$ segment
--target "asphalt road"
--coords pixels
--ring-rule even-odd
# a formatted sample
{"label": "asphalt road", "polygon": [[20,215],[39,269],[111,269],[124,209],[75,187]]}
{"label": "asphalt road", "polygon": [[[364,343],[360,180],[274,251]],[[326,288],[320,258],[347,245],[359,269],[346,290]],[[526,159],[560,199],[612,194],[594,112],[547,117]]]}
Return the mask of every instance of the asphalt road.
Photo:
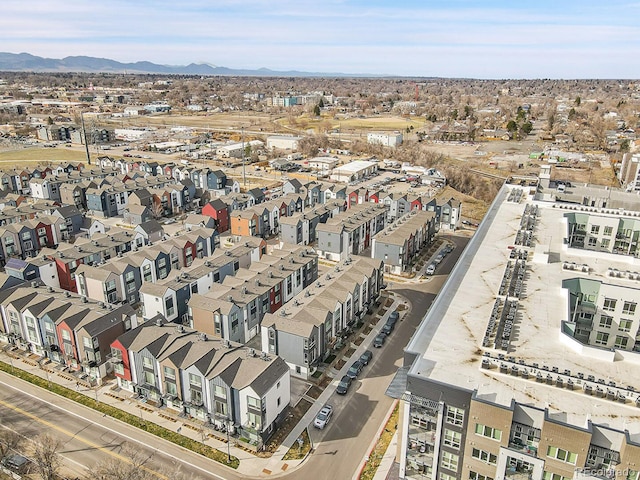
{"label": "asphalt road", "polygon": [[121,452],[125,444],[132,446],[142,458],[148,459],[143,467],[158,478],[166,480],[188,479],[219,480],[225,479],[234,480],[244,478],[232,470],[194,454],[182,448],[74,403],[0,372],[0,427],[16,431],[30,439],[42,433],[46,433],[60,440],[64,444],[59,452],[62,457],[66,475],[72,477],[89,478],[93,467],[107,460],[128,462],[129,458]]}
{"label": "asphalt road", "polygon": [[351,479],[363,458],[367,455],[371,442],[394,401],[384,393],[397,370],[402,364],[403,350],[438,293],[467,243],[469,238],[446,235],[442,237],[455,243],[456,247],[440,264],[436,275],[423,283],[391,284],[389,288],[406,298],[411,303],[411,309],[396,326],[381,349],[370,348],[374,354],[373,359],[352,385],[346,396],[334,395],[330,402],[335,408],[334,416],[329,424],[323,431],[310,427],[311,438],[316,448],[315,452],[296,472],[295,478],[311,478],[321,480]]}

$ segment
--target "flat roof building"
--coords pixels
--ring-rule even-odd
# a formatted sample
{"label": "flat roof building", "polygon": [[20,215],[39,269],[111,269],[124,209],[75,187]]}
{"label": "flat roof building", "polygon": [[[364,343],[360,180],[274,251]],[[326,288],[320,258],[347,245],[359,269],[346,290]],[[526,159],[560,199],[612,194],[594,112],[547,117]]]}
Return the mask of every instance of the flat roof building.
{"label": "flat roof building", "polygon": [[[528,189],[505,185],[496,197],[480,227],[467,246],[440,292],[405,349],[404,364],[390,385],[388,394],[400,399],[399,445],[400,479],[508,479],[557,480],[572,478],[638,478],[640,455],[640,391],[638,325],[640,293],[640,261],[630,252],[616,254],[571,246],[571,215],[585,206],[534,201]],[[610,219],[634,217],[638,213],[600,209],[598,214]],[[612,228],[612,243],[617,232]]]}

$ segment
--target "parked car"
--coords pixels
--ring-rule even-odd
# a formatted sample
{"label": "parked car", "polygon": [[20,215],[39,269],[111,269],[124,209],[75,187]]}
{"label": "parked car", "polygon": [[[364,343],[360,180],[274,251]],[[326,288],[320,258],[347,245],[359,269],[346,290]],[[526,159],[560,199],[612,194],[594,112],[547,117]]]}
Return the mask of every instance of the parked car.
{"label": "parked car", "polygon": [[437,265],[442,262],[443,258],[444,258],[442,254],[438,254],[434,260],[434,263]]}
{"label": "parked car", "polygon": [[381,331],[385,336],[389,336],[393,330],[394,328],[394,324],[390,323],[387,322],[382,328]]}
{"label": "parked car", "polygon": [[399,312],[397,311],[395,311],[391,313],[387,321],[387,323],[393,323],[395,326],[395,324],[399,318]]}
{"label": "parked car", "polygon": [[361,371],[363,367],[363,364],[358,360],[359,361],[355,361],[349,369],[347,373],[347,377],[348,375],[351,379],[355,379],[358,376]]}
{"label": "parked car", "polygon": [[435,264],[431,263],[426,269],[425,272],[427,275],[434,275],[436,268]]}
{"label": "parked car", "polygon": [[314,427],[322,429],[328,424],[332,416],[333,411],[333,407],[329,404],[325,404],[318,414],[316,416],[314,420]]}
{"label": "parked car", "polygon": [[360,357],[359,361],[361,362],[363,366],[368,365],[368,364],[371,360],[373,355],[372,351],[368,350],[366,350]]}
{"label": "parked car", "polygon": [[349,376],[345,375],[346,376],[343,376],[338,385],[336,389],[336,393],[343,395],[347,393],[352,382],[352,380]]}
{"label": "parked car", "polygon": [[384,344],[386,339],[386,335],[384,333],[380,333],[374,338],[373,345],[376,348],[381,348]]}

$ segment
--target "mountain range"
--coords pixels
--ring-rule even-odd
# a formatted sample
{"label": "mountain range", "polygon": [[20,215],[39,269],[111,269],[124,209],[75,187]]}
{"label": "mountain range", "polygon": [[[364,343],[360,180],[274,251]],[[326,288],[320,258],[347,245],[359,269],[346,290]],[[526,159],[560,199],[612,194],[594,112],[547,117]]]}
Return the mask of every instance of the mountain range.
{"label": "mountain range", "polygon": [[17,54],[4,52],[0,52],[0,71],[23,72],[55,72],[59,73],[74,72],[97,73],[134,73],[188,75],[235,76],[267,76],[316,77],[353,77],[374,76],[376,75],[358,75],[338,73],[329,73],[290,71],[276,71],[265,68],[255,70],[245,69],[235,69],[219,66],[214,66],[203,63],[199,64],[193,63],[184,66],[162,65],[146,61],[142,61],[131,63],[124,63],[109,59],[85,56],[70,56],[60,59],[54,59],[35,56],[28,53],[21,53]]}

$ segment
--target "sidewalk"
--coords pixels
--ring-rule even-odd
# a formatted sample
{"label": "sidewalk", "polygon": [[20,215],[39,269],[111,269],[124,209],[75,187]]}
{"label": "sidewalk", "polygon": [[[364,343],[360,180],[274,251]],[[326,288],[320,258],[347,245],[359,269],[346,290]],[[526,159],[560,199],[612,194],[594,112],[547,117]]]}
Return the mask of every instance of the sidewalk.
{"label": "sidewalk", "polygon": [[[90,387],[87,382],[71,373],[63,371],[54,363],[39,365],[35,358],[19,355],[15,352],[0,350],[0,360],[18,369],[23,370],[47,380],[84,394],[99,401],[181,434],[194,440],[198,441],[238,458],[240,462],[237,472],[250,477],[256,477],[293,471],[305,460],[283,460],[284,455],[311,423],[321,408],[333,394],[339,380],[348,370],[352,362],[346,362],[331,382],[271,457],[265,458],[256,455],[237,446],[232,438],[228,445],[225,433],[219,432],[195,420],[179,417],[177,413],[165,408],[159,408],[147,405],[135,399],[132,393],[118,388],[116,380],[112,379],[97,387]],[[367,349],[386,321],[387,317],[403,302],[394,297],[393,303],[377,323],[359,346],[351,345],[356,348],[351,358],[354,362]]]}

